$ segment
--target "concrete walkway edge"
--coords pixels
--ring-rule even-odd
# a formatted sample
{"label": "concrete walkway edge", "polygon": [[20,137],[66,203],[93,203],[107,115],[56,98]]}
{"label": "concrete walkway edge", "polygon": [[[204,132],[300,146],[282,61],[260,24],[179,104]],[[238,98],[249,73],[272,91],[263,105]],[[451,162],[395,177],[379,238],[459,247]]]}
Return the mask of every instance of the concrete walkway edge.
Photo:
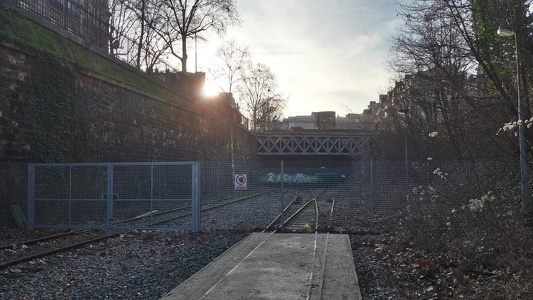
{"label": "concrete walkway edge", "polygon": [[351,250],[350,241],[348,235],[326,234],[290,234],[252,233],[181,284],[162,298],[166,300],[225,299],[232,300],[243,299],[304,299],[308,300],[331,299],[361,300],[361,296]]}

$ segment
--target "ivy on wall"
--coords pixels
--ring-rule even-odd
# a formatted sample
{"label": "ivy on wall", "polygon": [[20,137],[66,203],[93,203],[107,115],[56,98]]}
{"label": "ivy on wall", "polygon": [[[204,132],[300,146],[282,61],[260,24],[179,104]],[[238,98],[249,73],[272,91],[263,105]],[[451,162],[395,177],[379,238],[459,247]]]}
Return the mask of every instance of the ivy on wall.
{"label": "ivy on wall", "polygon": [[[28,99],[25,115],[32,126],[33,141],[32,152],[40,162],[92,162],[126,157],[120,151],[128,150],[127,159],[159,160],[168,157],[174,159],[188,159],[209,156],[212,151],[198,150],[198,139],[210,138],[208,128],[191,129],[198,115],[207,125],[210,120],[219,120],[201,104],[184,98],[171,87],[119,63],[103,54],[96,53],[42,26],[30,16],[24,17],[15,9],[3,9],[4,0],[0,0],[0,46],[24,55],[25,71],[30,68],[27,74],[28,82],[24,82],[25,94],[21,101]],[[158,123],[140,124],[146,120],[152,120],[156,114],[150,106],[160,102],[164,108],[174,108],[183,115],[190,113],[191,121],[183,122],[174,116],[163,113]]]}
{"label": "ivy on wall", "polygon": [[87,144],[86,135],[82,134],[82,128],[73,102],[75,83],[75,70],[67,61],[56,54],[45,53],[35,58],[32,65],[33,84],[36,96],[30,100],[30,116],[33,126],[33,131],[37,153],[43,162],[51,163],[68,162],[82,162],[87,155]]}

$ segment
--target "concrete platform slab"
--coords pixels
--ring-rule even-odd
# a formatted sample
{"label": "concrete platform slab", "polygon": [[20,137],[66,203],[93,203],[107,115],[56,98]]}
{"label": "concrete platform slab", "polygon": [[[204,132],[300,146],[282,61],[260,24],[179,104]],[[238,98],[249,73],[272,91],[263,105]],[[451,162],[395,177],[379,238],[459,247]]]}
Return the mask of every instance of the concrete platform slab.
{"label": "concrete platform slab", "polygon": [[327,234],[290,234],[252,233],[162,298],[166,300],[223,299],[234,300],[243,299],[312,299],[336,299],[357,300],[361,299],[357,277],[353,260],[349,238],[347,235]]}

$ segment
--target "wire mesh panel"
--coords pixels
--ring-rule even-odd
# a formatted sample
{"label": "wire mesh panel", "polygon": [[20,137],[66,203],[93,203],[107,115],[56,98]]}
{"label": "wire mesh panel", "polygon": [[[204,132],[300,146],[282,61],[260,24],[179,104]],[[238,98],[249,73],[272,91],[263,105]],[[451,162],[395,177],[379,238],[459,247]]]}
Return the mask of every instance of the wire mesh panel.
{"label": "wire mesh panel", "polygon": [[107,166],[55,165],[57,166],[30,165],[29,172],[29,196],[35,201],[29,201],[28,207],[31,212],[29,216],[30,223],[37,227],[101,227],[106,225],[106,197],[102,197],[107,194],[107,183],[108,173]]}
{"label": "wire mesh panel", "polygon": [[115,228],[145,228],[149,229],[160,228],[185,228],[190,229],[196,226],[197,221],[193,217],[197,214],[193,199],[198,198],[197,191],[197,181],[193,173],[197,172],[195,163],[169,163],[165,164],[125,165],[113,166],[113,222]]}
{"label": "wire mesh panel", "polygon": [[27,203],[26,199],[27,193],[27,165],[23,164],[16,164],[8,163],[6,164],[0,164],[0,226],[11,226],[16,224],[19,226],[26,226],[25,221],[13,216],[15,215],[12,211],[14,206],[19,207],[25,212],[27,209]]}
{"label": "wire mesh panel", "polygon": [[[202,230],[222,229],[251,230],[261,230],[267,228],[292,203],[300,205],[316,198],[316,205],[318,223],[321,230],[349,230],[356,227],[364,226],[369,229],[372,225],[369,204],[364,196],[365,189],[359,183],[359,176],[367,170],[362,169],[360,163],[355,161],[327,162],[312,161],[284,162],[267,161],[234,164],[221,162],[202,162],[202,182],[201,186],[202,202]],[[245,178],[246,185],[239,185],[238,178]],[[301,230],[305,230],[303,224]]]}
{"label": "wire mesh panel", "polygon": [[32,227],[152,229],[236,230],[264,230],[283,229],[286,221],[296,214],[291,207],[301,207],[311,203],[316,212],[303,223],[290,226],[293,230],[339,231],[337,232],[380,230],[399,225],[401,216],[422,212],[434,215],[466,205],[473,199],[482,197],[488,193],[505,194],[506,199],[518,199],[518,167],[516,163],[476,163],[445,161],[406,162],[402,161],[290,161],[171,163],[100,164],[39,164],[28,167],[28,224]]}
{"label": "wire mesh panel", "polygon": [[469,177],[470,173],[469,164],[460,162],[408,161],[364,161],[360,163],[361,167],[358,178],[358,184],[362,186],[360,190],[363,196],[364,201],[367,202],[372,211],[372,219],[376,227],[383,227],[398,226],[398,215],[407,213],[414,207],[424,206],[423,210],[428,210],[437,213],[444,208],[441,204],[435,205],[445,199],[452,199],[456,201],[460,199],[469,199],[471,193]]}
{"label": "wire mesh panel", "polygon": [[280,212],[281,206],[280,183],[268,179],[269,172],[279,174],[280,162],[202,162],[201,167],[201,192],[202,214],[202,230],[237,229],[257,229],[266,227]]}
{"label": "wire mesh panel", "polygon": [[28,218],[30,227],[80,228],[134,229],[199,229],[198,163],[136,163],[134,164],[44,164],[30,165],[28,169]]}
{"label": "wire mesh panel", "polygon": [[[498,191],[498,175],[510,173],[508,184],[500,189],[506,192],[517,186],[516,164],[508,163],[484,163],[472,164],[468,162],[442,161],[328,161],[268,161],[264,162],[231,163],[227,162],[205,162],[201,163],[202,230],[228,229],[241,230],[264,230],[292,203],[300,205],[316,198],[317,222],[317,230],[328,231],[356,231],[383,230],[400,225],[400,218],[418,209],[438,215],[441,211],[466,204],[473,198],[480,197],[489,190]],[[308,230],[304,223],[299,230]]]}

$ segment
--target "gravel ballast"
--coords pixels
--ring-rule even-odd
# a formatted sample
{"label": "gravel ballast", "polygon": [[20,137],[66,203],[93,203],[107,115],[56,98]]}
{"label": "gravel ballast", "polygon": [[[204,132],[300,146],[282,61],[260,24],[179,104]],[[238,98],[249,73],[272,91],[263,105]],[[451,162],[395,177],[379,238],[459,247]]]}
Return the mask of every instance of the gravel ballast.
{"label": "gravel ballast", "polygon": [[175,287],[247,235],[243,232],[218,232],[191,234],[172,231],[133,231],[105,241],[78,249],[25,263],[0,271],[0,299],[157,299]]}
{"label": "gravel ballast", "polygon": [[[178,231],[128,231],[116,237],[77,249],[21,264],[0,271],[0,299],[158,299],[178,285],[249,234],[249,232],[229,231],[220,231],[193,233]],[[390,285],[383,281],[385,269],[382,261],[376,258],[379,253],[380,235],[351,235],[353,255],[361,286],[361,291],[364,299],[395,299]],[[24,251],[24,247],[18,246],[14,251]]]}

